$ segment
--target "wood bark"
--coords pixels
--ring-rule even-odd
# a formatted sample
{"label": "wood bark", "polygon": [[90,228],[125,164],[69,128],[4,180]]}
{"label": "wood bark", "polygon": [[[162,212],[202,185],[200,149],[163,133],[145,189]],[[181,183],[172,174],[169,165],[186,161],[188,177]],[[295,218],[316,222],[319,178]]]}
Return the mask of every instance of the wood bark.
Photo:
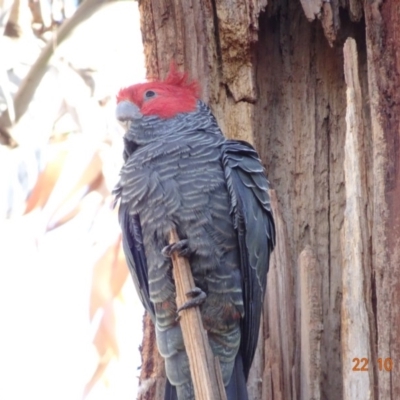
{"label": "wood bark", "polygon": [[148,313],[145,313],[143,320],[143,333],[144,331],[143,341],[140,349],[142,358],[142,363],[139,381],[138,400],[164,400],[165,385],[166,379],[164,362],[157,349],[154,326]]}
{"label": "wood bark", "polygon": [[[374,378],[372,368],[357,374],[353,369],[355,365],[354,358],[359,358],[361,364],[358,368],[363,368],[366,361],[362,362],[363,358],[373,361],[370,344],[371,335],[368,316],[371,312],[371,298],[365,294],[370,286],[369,275],[365,273],[370,270],[370,259],[368,251],[364,247],[369,241],[369,232],[367,210],[368,203],[364,143],[364,133],[362,115],[362,98],[358,72],[358,60],[356,44],[353,38],[348,38],[344,45],[344,64],[345,80],[347,85],[346,130],[344,165],[345,175],[346,201],[344,224],[342,232],[343,236],[342,250],[343,254],[342,277],[342,310],[341,327],[343,378],[343,399],[373,399]],[[357,357],[356,353],[364,356]]]}
{"label": "wood bark", "polygon": [[[400,204],[400,4],[397,0],[380,1],[342,0],[230,0],[140,0],[141,22],[147,67],[150,76],[164,78],[172,59],[203,86],[202,98],[210,105],[226,137],[251,141],[259,153],[273,187],[272,200],[277,227],[277,246],[272,258],[259,345],[249,380],[251,399],[399,399],[400,395]],[[368,359],[368,371],[354,371],[356,357]],[[378,358],[393,360],[393,371],[380,370]]]}
{"label": "wood bark", "polygon": [[300,397],[303,399],[320,399],[320,353],[322,326],[322,290],[320,269],[316,259],[315,255],[310,246],[308,246],[300,253],[299,260],[299,267],[300,271],[299,288],[300,303],[301,347],[300,351],[301,355],[300,376]]}
{"label": "wood bark", "polygon": [[[267,386],[263,385],[259,399],[267,399],[271,398],[284,400],[292,398],[293,393],[298,393],[299,387],[293,386],[294,378],[299,372],[299,354],[295,353],[296,346],[300,348],[296,342],[300,339],[298,335],[300,327],[295,324],[296,316],[293,274],[290,253],[288,245],[288,235],[279,203],[275,191],[271,189],[271,204],[274,216],[276,229],[276,246],[271,258],[270,270],[268,274],[267,291],[264,301],[264,332],[261,340],[265,340],[264,351],[265,362],[261,377],[262,382],[267,381]],[[260,347],[257,351],[261,353]]]}

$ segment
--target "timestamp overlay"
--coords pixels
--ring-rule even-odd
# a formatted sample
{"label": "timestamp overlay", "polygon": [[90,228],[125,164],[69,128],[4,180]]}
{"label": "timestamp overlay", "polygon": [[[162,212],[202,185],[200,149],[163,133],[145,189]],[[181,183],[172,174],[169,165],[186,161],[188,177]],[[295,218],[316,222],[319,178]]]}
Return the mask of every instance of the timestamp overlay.
{"label": "timestamp overlay", "polygon": [[371,368],[377,366],[378,371],[382,371],[389,372],[395,367],[393,360],[389,357],[385,358],[378,358],[375,360],[370,360],[369,358],[363,357],[360,358],[355,356],[352,360],[352,371],[357,372],[367,372]]}

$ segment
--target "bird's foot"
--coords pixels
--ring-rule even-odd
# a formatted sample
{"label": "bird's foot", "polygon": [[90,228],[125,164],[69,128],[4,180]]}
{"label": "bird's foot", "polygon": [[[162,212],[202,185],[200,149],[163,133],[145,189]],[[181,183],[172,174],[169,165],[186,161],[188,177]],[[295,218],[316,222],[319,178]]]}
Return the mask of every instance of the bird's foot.
{"label": "bird's foot", "polygon": [[162,252],[163,256],[166,257],[170,258],[172,255],[172,253],[176,252],[179,256],[183,257],[183,256],[187,257],[190,253],[189,245],[189,241],[186,239],[177,242],[164,247],[161,252]]}
{"label": "bird's foot", "polygon": [[195,287],[188,292],[185,294],[189,297],[191,297],[191,299],[186,302],[180,307],[177,309],[177,313],[181,312],[183,310],[194,307],[199,306],[204,303],[205,300],[207,296],[206,293],[199,288]]}

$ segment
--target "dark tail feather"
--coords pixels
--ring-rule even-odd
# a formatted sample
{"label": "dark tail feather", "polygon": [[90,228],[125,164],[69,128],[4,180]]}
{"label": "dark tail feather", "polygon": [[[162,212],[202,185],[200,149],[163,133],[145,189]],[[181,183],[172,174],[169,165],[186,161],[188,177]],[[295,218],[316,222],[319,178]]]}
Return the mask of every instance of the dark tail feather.
{"label": "dark tail feather", "polygon": [[[240,354],[238,354],[235,361],[235,365],[233,371],[229,384],[225,388],[226,390],[227,400],[248,400],[248,396],[245,376],[243,367],[242,358]],[[164,400],[178,400],[176,389],[167,379],[165,390],[165,395]]]}
{"label": "dark tail feather", "polygon": [[171,384],[168,379],[166,380],[165,395],[164,400],[178,400],[177,394],[175,386],[171,385]]}
{"label": "dark tail feather", "polygon": [[226,387],[227,400],[248,400],[248,396],[245,376],[243,366],[242,358],[239,352],[236,358],[235,364],[231,378],[229,383]]}

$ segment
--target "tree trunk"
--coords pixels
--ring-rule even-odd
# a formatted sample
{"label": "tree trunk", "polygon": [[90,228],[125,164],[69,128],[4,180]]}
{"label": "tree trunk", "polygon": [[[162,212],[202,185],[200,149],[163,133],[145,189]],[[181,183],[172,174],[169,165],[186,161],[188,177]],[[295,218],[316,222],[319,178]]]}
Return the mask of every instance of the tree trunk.
{"label": "tree trunk", "polygon": [[[232,0],[141,0],[140,6],[148,76],[164,77],[172,59],[202,84],[204,101],[208,102],[226,136],[251,141],[260,154],[274,190],[271,194],[277,229],[277,247],[272,256],[260,341],[248,384],[252,399],[329,399],[400,399],[400,200],[400,3],[396,0],[377,1],[345,0]],[[153,337],[148,324],[144,338]]]}

